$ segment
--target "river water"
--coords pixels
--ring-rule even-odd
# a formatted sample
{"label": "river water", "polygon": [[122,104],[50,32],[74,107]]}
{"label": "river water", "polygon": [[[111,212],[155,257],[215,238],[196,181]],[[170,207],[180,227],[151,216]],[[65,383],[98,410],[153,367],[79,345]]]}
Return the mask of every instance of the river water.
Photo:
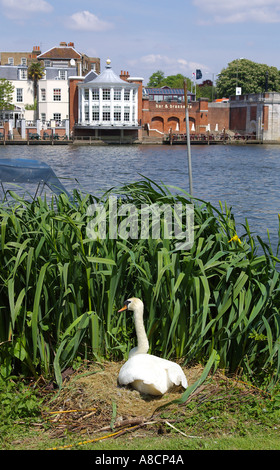
{"label": "river water", "polygon": [[[191,147],[193,190],[193,196],[208,201],[218,207],[219,201],[231,207],[238,225],[239,234],[242,235],[242,225],[247,217],[252,232],[267,240],[267,229],[269,231],[273,247],[277,246],[279,225],[278,214],[280,210],[280,145],[246,145],[242,146],[224,145],[200,145]],[[44,161],[50,165],[68,190],[77,187],[93,194],[99,194],[115,185],[119,186],[141,179],[141,175],[147,176],[156,182],[177,186],[189,192],[187,146],[138,145],[126,146],[20,146],[0,146],[0,158],[30,158]]]}

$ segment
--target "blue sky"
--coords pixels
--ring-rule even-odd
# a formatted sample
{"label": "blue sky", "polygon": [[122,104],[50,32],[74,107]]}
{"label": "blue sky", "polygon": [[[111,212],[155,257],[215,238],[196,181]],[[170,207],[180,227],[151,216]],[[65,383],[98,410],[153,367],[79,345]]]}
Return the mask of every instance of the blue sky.
{"label": "blue sky", "polygon": [[111,58],[113,70],[118,74],[122,70],[129,71],[131,76],[143,77],[146,84],[153,71],[161,70],[167,75],[180,73],[190,77],[197,68],[201,69],[204,79],[210,79],[221,71],[231,61],[240,57],[280,68],[279,40],[280,36],[280,0],[200,0],[142,0],[138,2],[131,0],[0,0],[0,51],[31,51],[34,45],[40,46],[43,52],[57,45],[62,41],[73,42],[78,51],[101,59],[101,69],[103,69],[107,58]]}

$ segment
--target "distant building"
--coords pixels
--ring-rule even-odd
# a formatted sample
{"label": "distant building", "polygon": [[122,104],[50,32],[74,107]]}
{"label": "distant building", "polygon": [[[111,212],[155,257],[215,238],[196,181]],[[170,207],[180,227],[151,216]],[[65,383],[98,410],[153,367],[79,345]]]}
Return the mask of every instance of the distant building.
{"label": "distant building", "polygon": [[97,74],[100,70],[100,59],[90,57],[77,51],[72,43],[61,42],[58,47],[54,47],[43,53],[38,46],[34,46],[32,53],[24,52],[1,52],[0,78],[4,78],[10,81],[15,88],[12,103],[15,107],[13,111],[5,111],[0,112],[0,120],[13,120],[11,126],[16,127],[17,120],[24,119],[28,122],[34,121],[34,91],[33,82],[28,77],[28,67],[32,62],[39,61],[44,65],[45,75],[38,83],[38,108],[40,121],[43,128],[54,126],[64,126],[66,120],[69,120],[69,87],[68,80],[70,76],[85,75],[91,72]]}
{"label": "distant building", "polygon": [[132,78],[127,74],[121,74],[122,79],[112,70],[110,60],[108,60],[104,70],[99,76],[93,76],[90,74],[83,79],[82,77],[70,77],[70,111],[70,127],[76,136],[91,136],[97,139],[108,140],[115,140],[119,142],[129,141],[138,139],[138,131],[140,126],[139,117],[139,86],[140,88],[140,115],[141,117],[142,83],[143,78]]}
{"label": "distant building", "polygon": [[75,49],[73,41],[68,43],[62,41],[58,47],[54,47],[43,53],[38,55],[37,60],[43,61],[46,68],[52,67],[59,68],[76,67],[77,71],[77,75],[85,76],[92,70],[98,74],[100,73],[100,58],[95,58],[89,57],[85,54],[79,52]]}
{"label": "distant building", "polygon": [[230,129],[242,135],[251,134],[255,135],[257,139],[273,142],[280,141],[280,93],[274,92],[264,92],[266,93],[239,95],[239,96],[230,96],[230,121],[229,125]]}

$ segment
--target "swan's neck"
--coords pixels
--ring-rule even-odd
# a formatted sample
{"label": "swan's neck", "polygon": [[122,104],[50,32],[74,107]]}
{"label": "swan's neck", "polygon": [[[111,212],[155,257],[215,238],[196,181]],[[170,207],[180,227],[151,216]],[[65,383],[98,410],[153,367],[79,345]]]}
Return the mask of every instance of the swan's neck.
{"label": "swan's neck", "polygon": [[134,311],[134,317],[135,327],[137,339],[137,348],[135,348],[135,350],[134,354],[145,354],[148,352],[149,348],[149,344],[144,325],[143,318],[143,308]]}

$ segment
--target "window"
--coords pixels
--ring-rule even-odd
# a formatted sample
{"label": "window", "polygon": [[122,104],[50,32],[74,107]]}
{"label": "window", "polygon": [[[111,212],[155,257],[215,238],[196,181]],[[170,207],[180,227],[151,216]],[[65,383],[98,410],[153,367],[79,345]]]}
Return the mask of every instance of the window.
{"label": "window", "polygon": [[91,63],[91,70],[96,71],[96,63]]}
{"label": "window", "polygon": [[103,121],[110,121],[110,106],[104,106],[103,109]]}
{"label": "window", "polygon": [[89,89],[85,89],[84,91],[84,95],[85,101],[88,101],[89,99]]}
{"label": "window", "polygon": [[21,59],[21,65],[23,66],[27,66],[27,58],[23,57]]}
{"label": "window", "polygon": [[114,109],[114,121],[121,121],[121,106],[115,106]]}
{"label": "window", "polygon": [[59,113],[54,113],[53,115],[53,119],[58,123],[62,122],[61,121],[61,114]]}
{"label": "window", "polygon": [[27,80],[27,69],[19,69],[19,79],[22,80]]}
{"label": "window", "polygon": [[41,113],[41,120],[44,125],[46,121],[46,113]]}
{"label": "window", "polygon": [[42,88],[41,91],[41,101],[46,101],[46,89]]}
{"label": "window", "polygon": [[49,60],[45,60],[44,62],[44,66],[47,67],[51,67],[51,61]]}
{"label": "window", "polygon": [[110,100],[110,89],[103,89],[103,100]]}
{"label": "window", "polygon": [[114,100],[121,100],[121,89],[114,89]]}
{"label": "window", "polygon": [[19,102],[23,102],[23,89],[21,88],[17,88],[16,91],[16,101]]}
{"label": "window", "polygon": [[99,89],[92,89],[92,100],[99,100]]}
{"label": "window", "polygon": [[54,89],[53,92],[53,101],[61,101],[61,89]]}
{"label": "window", "polygon": [[89,121],[89,106],[87,105],[86,104],[84,110],[85,108],[85,121]]}
{"label": "window", "polygon": [[65,70],[59,70],[59,74],[58,75],[60,80],[67,80],[67,71]]}
{"label": "window", "polygon": [[98,105],[94,105],[92,108],[92,120],[95,121],[99,121],[99,107]]}
{"label": "window", "polygon": [[124,121],[126,121],[126,122],[130,120],[130,108],[127,106],[125,106],[124,109]]}
{"label": "window", "polygon": [[125,89],[124,92],[124,99],[125,101],[129,101],[130,99],[130,89]]}
{"label": "window", "polygon": [[14,58],[13,57],[9,57],[8,60],[8,65],[12,65],[13,67],[14,63]]}

